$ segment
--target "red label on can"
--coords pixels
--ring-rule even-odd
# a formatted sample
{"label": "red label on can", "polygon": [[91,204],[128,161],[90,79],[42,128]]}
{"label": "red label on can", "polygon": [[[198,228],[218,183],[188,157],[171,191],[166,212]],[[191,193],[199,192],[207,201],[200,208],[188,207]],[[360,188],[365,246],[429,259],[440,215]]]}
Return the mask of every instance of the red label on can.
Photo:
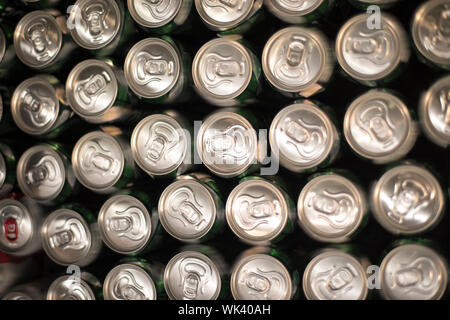
{"label": "red label on can", "polygon": [[6,238],[11,242],[13,242],[17,240],[18,236],[18,228],[16,220],[12,218],[8,218],[4,223],[4,227],[5,233]]}

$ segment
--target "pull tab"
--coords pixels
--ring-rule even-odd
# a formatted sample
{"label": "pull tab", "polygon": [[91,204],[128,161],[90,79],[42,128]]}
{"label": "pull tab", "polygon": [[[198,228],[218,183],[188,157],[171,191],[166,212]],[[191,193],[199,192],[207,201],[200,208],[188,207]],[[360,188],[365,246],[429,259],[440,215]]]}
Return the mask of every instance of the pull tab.
{"label": "pull tab", "polygon": [[18,238],[19,231],[18,229],[18,225],[16,219],[9,217],[11,218],[7,218],[4,222],[4,228],[6,239],[10,242],[15,242]]}
{"label": "pull tab", "polygon": [[101,35],[108,27],[105,20],[106,16],[106,10],[102,3],[94,3],[84,8],[84,17],[87,23],[89,33],[94,36],[97,41],[101,38]]}
{"label": "pull tab", "polygon": [[303,37],[295,36],[294,35],[292,43],[291,41],[286,52],[286,60],[289,66],[294,67],[298,66],[306,60],[305,57],[307,53],[306,46],[307,39]]}

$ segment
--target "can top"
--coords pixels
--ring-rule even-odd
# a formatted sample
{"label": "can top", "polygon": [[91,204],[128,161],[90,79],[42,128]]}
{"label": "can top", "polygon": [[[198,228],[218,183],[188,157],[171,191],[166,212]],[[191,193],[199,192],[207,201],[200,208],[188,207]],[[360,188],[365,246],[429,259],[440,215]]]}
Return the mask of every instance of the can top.
{"label": "can top", "polygon": [[33,300],[33,297],[28,293],[24,291],[20,290],[14,290],[13,288],[13,290],[4,295],[1,299],[2,300],[15,300],[17,301],[22,300],[26,301],[27,300]]}
{"label": "can top", "polygon": [[356,231],[362,222],[367,210],[367,205],[365,195],[359,186],[348,179],[340,175],[332,173],[320,175],[314,178],[305,185],[299,196],[297,210],[300,224],[306,233],[317,241],[338,243],[347,241],[352,234]]}
{"label": "can top", "polygon": [[217,1],[205,0],[195,0],[195,4],[198,14],[205,23],[213,27],[214,29],[225,30],[231,29],[237,26],[247,18],[251,12],[255,0],[247,0],[243,1],[239,0],[234,0],[230,1],[224,0]]}
{"label": "can top", "polygon": [[447,265],[443,258],[433,250],[425,246],[417,244],[408,244],[400,246],[389,252],[382,262],[380,267],[381,289],[382,296],[386,299],[395,300],[437,300],[441,299],[446,290],[448,279]]}
{"label": "can top", "polygon": [[150,28],[157,28],[163,26],[167,24],[174,19],[182,7],[184,0],[170,0],[148,1],[140,1],[128,0],[127,3],[130,14],[135,21],[140,25]]}
{"label": "can top", "polygon": [[331,62],[328,55],[329,47],[328,41],[325,36],[317,29],[295,26],[282,29],[272,35],[263,48],[262,63],[264,74],[269,82],[276,88],[282,91],[291,92],[298,92],[306,89],[317,83],[327,70]]}
{"label": "can top", "polygon": [[417,10],[414,15],[412,26],[412,37],[415,45],[419,52],[426,58],[436,64],[450,66],[450,49],[449,45],[450,37],[450,0],[432,0],[423,3]]}
{"label": "can top", "polygon": [[124,168],[124,154],[118,141],[112,136],[106,133],[99,131],[94,131],[84,135],[78,140],[73,149],[72,158],[72,162],[75,175],[81,184],[87,188],[93,190],[100,191],[108,189],[115,185],[120,178]]}
{"label": "can top", "polygon": [[60,193],[64,187],[66,176],[66,168],[60,154],[51,147],[44,144],[40,144],[32,147],[25,151],[20,158],[17,165],[17,178],[19,186],[23,193],[35,200],[40,201],[47,201],[54,200]]}
{"label": "can top", "polygon": [[6,178],[8,171],[7,173],[6,163],[2,152],[0,152],[0,189],[4,185]]}
{"label": "can top", "polygon": [[216,38],[206,43],[199,49],[194,58],[192,68],[192,74],[194,83],[196,88],[202,95],[216,99],[232,99],[238,97],[248,86],[252,77],[253,69],[252,59],[248,50],[245,46],[238,42],[227,38]]}
{"label": "can top", "polygon": [[72,7],[69,17],[71,24],[70,32],[73,39],[78,45],[86,49],[91,50],[101,49],[111,43],[117,35],[123,22],[121,12],[115,0],[78,0]]}
{"label": "can top", "polygon": [[6,49],[6,37],[1,27],[0,30],[0,63],[2,62],[5,55]]}
{"label": "can top", "polygon": [[134,264],[125,263],[127,264],[122,264],[115,267],[108,273],[105,279],[103,287],[103,292],[105,300],[157,300],[157,294],[154,282],[148,273],[140,267]]}
{"label": "can top", "polygon": [[318,8],[324,3],[324,0],[305,0],[301,1],[283,0],[267,0],[273,7],[281,12],[285,15],[289,15],[302,16],[310,14]]}
{"label": "can top", "polygon": [[17,56],[23,63],[30,67],[40,69],[47,67],[54,61],[60,51],[63,42],[61,29],[53,16],[44,11],[32,11],[24,16],[18,23],[14,32],[14,45]]}
{"label": "can top", "polygon": [[227,178],[239,176],[247,170],[251,165],[257,161],[257,155],[258,143],[256,131],[248,120],[241,115],[231,111],[220,111],[214,113],[207,117],[199,129],[196,143],[199,156],[205,166],[215,174],[219,176]]}
{"label": "can top", "polygon": [[364,81],[374,81],[384,78],[393,72],[397,67],[402,59],[409,56],[410,52],[406,41],[406,33],[400,23],[392,16],[384,12],[381,16],[380,29],[369,29],[370,15],[366,14],[357,15],[346,22],[339,32],[336,41],[336,53],[338,61],[343,70],[352,77]]}
{"label": "can top", "polygon": [[450,76],[446,76],[441,78],[432,85],[430,89],[422,95],[419,105],[419,114],[422,126],[427,136],[436,143],[444,147],[450,144]]}
{"label": "can top", "polygon": [[20,251],[28,245],[33,237],[34,233],[37,232],[36,227],[36,222],[26,207],[20,201],[9,199],[0,200],[0,222],[2,226],[0,229],[0,249],[5,252],[13,254],[16,252]]}
{"label": "can top", "polygon": [[264,254],[253,254],[242,259],[235,265],[231,276],[230,285],[231,291],[234,299],[239,300],[287,300],[291,299],[293,292],[293,288],[291,276],[285,266],[274,257]]}
{"label": "can top", "polygon": [[210,231],[216,220],[219,208],[217,208],[214,197],[209,189],[202,183],[193,179],[185,179],[172,182],[162,193],[159,200],[158,209],[159,217],[162,225],[167,232],[174,237],[182,241],[191,241],[199,239],[206,235]]}
{"label": "can top", "polygon": [[60,107],[55,88],[44,78],[38,76],[27,79],[18,85],[13,94],[11,101],[11,108],[13,119],[17,126],[23,131],[31,135],[39,135],[44,134],[52,128],[58,117]]}
{"label": "can top", "polygon": [[226,204],[226,218],[229,226],[234,233],[244,241],[259,244],[264,244],[275,238],[282,232],[288,221],[290,213],[286,197],[279,187],[269,181],[261,179],[251,179],[239,183],[232,191],[228,197]]}
{"label": "can top", "polygon": [[128,84],[133,92],[137,95],[144,98],[153,99],[161,97],[168,93],[175,85],[180,77],[181,69],[181,59],[180,54],[173,44],[158,38],[147,38],[138,42],[131,48],[126,57],[124,65],[124,71]]}
{"label": "can top", "polygon": [[84,218],[78,212],[68,209],[59,209],[54,211],[45,219],[41,230],[42,242],[44,250],[49,257],[56,263],[62,265],[67,265],[76,264],[88,256],[92,242],[92,235],[89,227]]}
{"label": "can top", "polygon": [[111,197],[104,203],[99,212],[98,217],[99,228],[104,242],[108,247],[117,252],[123,254],[131,254],[139,251],[145,248],[152,234],[152,224],[148,210],[143,203],[133,196],[127,195],[116,195]]}
{"label": "can top", "polygon": [[358,260],[352,256],[340,250],[334,249],[328,249],[313,258],[306,267],[303,277],[303,288],[305,295],[308,300],[365,300],[368,294],[367,277],[366,272]]}
{"label": "can top", "polygon": [[336,129],[327,114],[310,101],[300,102],[286,107],[279,112],[273,120],[269,132],[269,140],[273,152],[278,152],[278,157],[281,165],[292,171],[301,172],[317,166],[327,159],[333,149],[335,142],[339,137]]}
{"label": "can top", "polygon": [[72,275],[64,275],[54,280],[51,284],[47,292],[46,300],[96,300],[95,296],[92,290],[88,284],[82,279],[76,278]]}
{"label": "can top", "polygon": [[68,102],[74,112],[83,117],[89,117],[98,116],[103,114],[114,105],[118,91],[118,86],[117,79],[113,70],[109,64],[104,61],[92,59],[88,59],[81,62],[72,69],[66,81],[66,93]]}
{"label": "can top", "polygon": [[386,172],[377,182],[373,188],[371,196],[371,204],[373,213],[378,222],[387,230],[395,234],[413,234],[422,232],[434,226],[440,219],[444,211],[445,197],[442,189],[438,181],[429,171],[422,167],[410,164],[403,164],[395,167]]}
{"label": "can top", "polygon": [[153,114],[140,121],[133,131],[131,138],[131,148],[133,157],[138,165],[142,169],[150,175],[165,175],[177,170],[186,158],[190,142],[186,136],[186,132],[182,125],[175,118],[165,114]]}
{"label": "can top", "polygon": [[354,151],[363,157],[377,161],[381,161],[386,158],[390,159],[394,157],[397,159],[401,157],[412,148],[415,139],[410,144],[411,138],[414,133],[415,129],[407,106],[398,98],[393,94],[380,90],[375,89],[368,92],[357,98],[350,106],[346,112],[344,120],[344,134],[348,143]]}
{"label": "can top", "polygon": [[220,294],[221,288],[221,276],[219,271],[213,261],[208,257],[200,252],[192,251],[184,251],[174,256],[168,263],[165,269],[164,276],[164,286],[170,299],[175,300],[216,300]]}

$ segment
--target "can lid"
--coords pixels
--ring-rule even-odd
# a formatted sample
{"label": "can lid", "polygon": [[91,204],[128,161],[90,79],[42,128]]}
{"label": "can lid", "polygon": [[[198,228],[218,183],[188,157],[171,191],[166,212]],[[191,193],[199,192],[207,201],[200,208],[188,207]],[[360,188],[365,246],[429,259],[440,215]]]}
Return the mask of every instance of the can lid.
{"label": "can lid", "polygon": [[92,242],[92,235],[90,229],[85,220],[80,214],[75,211],[68,209],[59,209],[54,211],[44,220],[41,231],[42,242],[44,250],[49,257],[56,263],[62,265],[67,265],[76,264],[84,259],[88,256]]}
{"label": "can lid", "polygon": [[0,63],[2,62],[5,55],[6,49],[6,38],[3,30],[0,27]]}
{"label": "can lid", "polygon": [[308,101],[296,103],[282,109],[275,117],[272,122],[269,132],[269,140],[273,152],[278,153],[278,157],[281,165],[292,171],[301,172],[315,167],[319,165],[328,158],[333,148],[335,143],[339,138],[337,130],[326,113],[314,104]]}
{"label": "can lid", "polygon": [[180,54],[176,48],[170,42],[157,38],[147,38],[138,42],[131,48],[126,57],[124,65],[124,71],[128,84],[133,92],[137,95],[144,98],[153,99],[161,97],[168,93],[175,85],[180,77],[181,72],[181,59]]}
{"label": "can lid", "polygon": [[58,24],[54,17],[45,11],[32,11],[24,16],[18,23],[14,32],[14,45],[17,56],[23,63],[30,67],[40,69],[47,67],[55,60],[61,49],[63,40],[62,33]]}
{"label": "can lid", "polygon": [[134,264],[126,263],[114,267],[107,275],[104,282],[103,291],[105,300],[157,300],[157,295],[156,288],[154,282],[148,273],[144,269]]}
{"label": "can lid", "polygon": [[309,28],[295,26],[282,29],[272,35],[265,45],[263,50],[262,61],[263,72],[269,82],[276,88],[282,91],[297,93],[306,89],[317,83],[329,68],[328,67],[332,62],[329,56],[329,44],[324,34],[318,30]]}
{"label": "can lid", "polygon": [[94,117],[104,114],[108,109],[112,107],[116,99],[118,91],[118,86],[117,79],[113,70],[109,64],[104,61],[99,60],[89,59],[77,64],[71,71],[66,81],[66,93],[68,102],[74,112],[83,117]]}
{"label": "can lid", "polygon": [[4,295],[1,299],[2,300],[18,300],[16,301],[23,300],[35,300],[29,294],[23,291],[19,290],[13,290]]}
{"label": "can lid", "polygon": [[230,286],[233,297],[237,300],[290,300],[293,293],[293,286],[291,277],[287,269],[280,261],[273,257],[265,254],[252,254],[238,261],[233,270],[230,282]]}
{"label": "can lid", "polygon": [[92,290],[88,284],[82,279],[74,278],[74,276],[65,275],[58,278],[52,282],[47,292],[46,300],[96,300],[95,296]]}
{"label": "can lid", "polygon": [[415,12],[412,25],[412,37],[416,47],[425,58],[437,64],[450,67],[450,48],[449,44],[450,38],[450,0],[429,0],[431,1],[424,2]]}
{"label": "can lid", "polygon": [[276,237],[282,232],[288,221],[290,214],[287,200],[281,189],[269,181],[261,179],[251,179],[239,183],[232,191],[228,197],[226,204],[226,219],[231,230],[240,238],[244,241],[254,244],[265,244]]}
{"label": "can lid", "polygon": [[128,0],[127,3],[130,14],[135,21],[140,25],[150,28],[157,28],[163,26],[167,24],[174,19],[182,7],[184,0],[169,0],[147,1],[140,1]]}
{"label": "can lid", "polygon": [[86,49],[91,50],[101,49],[111,43],[117,35],[122,26],[122,14],[115,0],[78,0],[72,7],[69,17],[71,24],[70,32],[73,39],[78,45]]}
{"label": "can lid", "polygon": [[167,187],[160,196],[158,207],[159,217],[162,225],[167,232],[174,237],[182,241],[191,241],[200,239],[208,233],[216,221],[219,208],[217,206],[214,198],[209,189],[201,182],[191,179],[182,179],[174,182]]}
{"label": "can lid", "polygon": [[417,134],[417,129],[412,121],[410,113],[406,105],[398,98],[393,94],[380,90],[375,89],[370,91],[356,99],[350,106],[346,112],[344,120],[344,134],[348,143],[353,150],[363,157],[373,160],[378,163],[383,163],[400,159],[411,150],[415,142]]}
{"label": "can lid", "polygon": [[2,152],[0,152],[0,189],[2,188],[5,182],[7,174],[8,174],[6,166],[6,163]]}
{"label": "can lid", "polygon": [[9,199],[0,200],[0,221],[1,225],[0,232],[0,249],[7,253],[13,254],[16,252],[20,251],[29,244],[35,232],[39,232],[35,229],[37,223],[26,207],[20,201]]}
{"label": "can lid", "polygon": [[207,117],[199,129],[196,143],[198,154],[204,165],[216,175],[227,178],[239,176],[243,173],[253,164],[257,162],[257,156],[258,142],[256,132],[249,121],[240,114],[230,111],[218,111]]}
{"label": "can lid", "polygon": [[355,233],[361,224],[367,211],[367,201],[364,193],[360,187],[348,179],[340,175],[332,173],[320,175],[314,178],[305,185],[299,196],[297,209],[300,225],[305,232],[317,241],[337,243],[347,241],[351,235]]}
{"label": "can lid", "polygon": [[434,83],[422,96],[419,105],[419,114],[422,127],[426,135],[434,142],[444,147],[450,144],[450,76],[445,76]]}
{"label": "can lid", "polygon": [[315,257],[308,263],[303,276],[303,288],[305,295],[308,300],[365,300],[368,294],[367,277],[366,272],[358,260],[349,254],[337,249],[328,249]]}
{"label": "can lid", "polygon": [[108,247],[117,252],[123,254],[130,254],[135,253],[145,248],[152,234],[152,224],[150,214],[144,204],[135,197],[127,195],[116,195],[111,197],[104,203],[99,212],[98,217],[98,221],[99,227],[103,240]]}
{"label": "can lid", "polygon": [[79,182],[87,188],[96,191],[104,191],[114,186],[121,176],[124,168],[124,153],[118,141],[112,136],[106,133],[99,131],[94,131],[84,135],[78,140],[73,149],[72,158],[72,163],[75,175]]}
{"label": "can lid", "polygon": [[47,201],[54,200],[60,193],[64,187],[66,176],[66,168],[60,154],[51,147],[47,145],[41,144],[30,148],[22,154],[17,165],[17,178],[19,186],[23,193],[35,200],[40,201]]}
{"label": "can lid", "polygon": [[385,78],[395,70],[401,61],[408,57],[410,53],[408,45],[406,41],[406,33],[397,19],[386,13],[381,14],[381,23],[379,29],[369,29],[368,23],[370,15],[366,14],[357,15],[346,22],[339,32],[336,41],[336,53],[338,61],[343,70],[352,77],[364,81],[373,81]]}
{"label": "can lid", "polygon": [[254,0],[239,1],[233,0],[230,1],[226,0],[215,1],[207,0],[195,0],[195,4],[198,14],[205,23],[214,29],[223,30],[231,29],[237,26],[245,20],[249,15],[253,7]]}
{"label": "can lid", "polygon": [[131,148],[133,157],[139,167],[150,175],[160,176],[165,175],[177,170],[183,163],[187,154],[190,142],[182,125],[175,118],[165,114],[153,114],[140,121],[133,131],[131,138]]}
{"label": "can lid", "polygon": [[13,119],[17,126],[23,131],[28,134],[35,135],[39,135],[44,134],[52,128],[58,118],[59,110],[59,101],[57,97],[55,88],[45,79],[38,76],[30,78],[22,82],[14,91],[11,101],[11,110]]}
{"label": "can lid", "polygon": [[395,234],[415,234],[428,230],[437,224],[444,211],[445,197],[442,189],[438,181],[429,171],[422,167],[410,164],[403,164],[395,167],[386,172],[377,182],[374,186],[371,195],[371,205],[373,213],[378,222],[387,230]]}
{"label": "can lid", "polygon": [[207,98],[219,99],[222,100],[235,98],[245,91],[251,80],[253,72],[253,68],[252,59],[247,48],[238,42],[227,38],[217,38],[208,42],[201,47],[196,54],[193,61],[192,72],[193,80],[196,88],[200,94]]}
{"label": "can lid", "polygon": [[400,246],[389,252],[382,262],[380,267],[381,291],[383,298],[391,300],[437,300],[441,299],[445,292],[447,287],[448,279],[447,265],[444,259],[433,250],[425,246],[417,244],[408,244]]}
{"label": "can lid", "polygon": [[192,251],[184,251],[173,257],[166,266],[164,274],[164,288],[166,289],[168,296],[171,300],[216,300],[220,294],[221,288],[221,276],[219,271],[213,261],[208,257],[200,252]]}
{"label": "can lid", "polygon": [[270,2],[270,5],[274,7],[276,10],[280,11],[283,15],[302,16],[307,15],[314,11],[324,3],[324,0],[305,0],[301,1],[283,0],[269,0],[266,2]]}

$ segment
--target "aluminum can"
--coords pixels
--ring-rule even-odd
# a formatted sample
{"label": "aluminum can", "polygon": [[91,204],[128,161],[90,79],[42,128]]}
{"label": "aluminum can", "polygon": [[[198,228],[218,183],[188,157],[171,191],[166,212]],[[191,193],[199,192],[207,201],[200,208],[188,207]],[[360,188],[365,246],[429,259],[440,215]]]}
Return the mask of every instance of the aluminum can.
{"label": "aluminum can", "polygon": [[363,158],[368,159],[377,164],[382,164],[398,160],[408,154],[415,144],[419,131],[418,124],[412,116],[408,108],[402,100],[394,94],[386,90],[377,89],[373,89],[354,100],[349,107],[346,112],[344,120],[344,134],[347,142],[354,152]]}
{"label": "aluminum can", "polygon": [[16,72],[20,71],[21,67],[21,64],[17,58],[13,44],[14,25],[11,25],[2,21],[0,24],[0,79],[4,79],[11,78],[14,74]]}
{"label": "aluminum can", "polygon": [[403,0],[348,0],[350,3],[358,8],[365,9],[373,5],[377,6],[383,9],[388,9],[397,4],[401,2]]}
{"label": "aluminum can", "polygon": [[14,153],[8,145],[0,143],[0,198],[2,198],[9,194],[13,189],[16,183],[16,163],[17,161]]}
{"label": "aluminum can", "polygon": [[302,189],[299,196],[297,206],[298,221],[304,232],[316,241],[332,243],[338,243],[347,242],[359,232],[366,223],[367,219],[368,203],[365,193],[360,186],[349,177],[347,177],[337,171],[329,171],[316,174],[310,177],[308,182]]}
{"label": "aluminum can", "polygon": [[46,205],[53,205],[61,203],[71,196],[76,193],[78,185],[70,162],[70,158],[61,145],[50,142],[36,145],[25,151],[19,159],[16,172],[18,184],[23,193],[34,200]]}
{"label": "aluminum can", "polygon": [[310,0],[302,1],[280,0],[266,0],[264,3],[268,11],[269,11],[278,18],[287,23],[296,24],[301,24],[310,22],[316,20],[330,11],[334,4],[334,0]]}
{"label": "aluminum can", "polygon": [[14,292],[18,287],[22,288],[24,287],[20,286],[15,287],[16,285],[25,281],[29,281],[39,273],[40,269],[35,258],[33,257],[24,258],[20,257],[16,257],[9,255],[2,251],[0,251],[0,273],[2,276],[0,279],[0,296],[4,301],[8,297],[9,293]]}
{"label": "aluminum can", "polygon": [[223,229],[225,222],[224,206],[223,201],[216,184],[208,175],[197,173],[178,177],[177,180],[164,189],[160,197],[158,207],[159,218],[164,229],[173,237],[184,242],[204,242],[218,235]]}
{"label": "aluminum can", "polygon": [[9,290],[7,294],[2,297],[2,300],[9,300],[13,301],[14,300],[18,301],[27,300],[45,300],[45,296],[46,288],[43,281],[37,281],[29,283],[23,284],[16,286]]}
{"label": "aluminum can", "polygon": [[72,275],[64,275],[57,278],[52,282],[48,288],[46,295],[46,300],[97,300],[101,299],[102,285],[100,281],[92,274],[88,272],[81,271],[79,279]]}
{"label": "aluminum can", "polygon": [[202,46],[197,52],[194,58],[192,68],[192,75],[195,88],[198,94],[209,103],[218,106],[227,107],[252,103],[259,92],[260,87],[261,69],[260,63],[257,57],[239,37],[222,37],[211,40]]}
{"label": "aluminum can", "polygon": [[431,172],[421,165],[417,165],[412,162],[406,161],[392,167],[383,174],[372,187],[370,200],[372,213],[380,225],[393,234],[406,234],[408,235],[421,233],[429,230],[436,226],[440,221],[445,211],[445,203],[446,197],[438,180]]}
{"label": "aluminum can", "polygon": [[396,18],[384,12],[380,17],[380,28],[376,29],[369,23],[370,19],[370,14],[361,14],[354,17],[347,21],[339,31],[336,41],[336,53],[339,64],[344,72],[354,80],[364,85],[373,87],[381,84],[385,84],[390,82],[399,75],[403,67],[408,63],[410,56],[410,50],[406,32]]}

